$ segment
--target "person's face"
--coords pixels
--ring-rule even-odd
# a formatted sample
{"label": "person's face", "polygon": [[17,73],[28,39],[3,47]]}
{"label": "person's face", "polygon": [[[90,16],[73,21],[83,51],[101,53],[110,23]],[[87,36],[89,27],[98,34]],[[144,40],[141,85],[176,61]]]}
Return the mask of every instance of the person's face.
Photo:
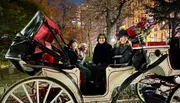
{"label": "person's face", "polygon": [[98,41],[101,45],[102,44],[105,42],[105,37],[104,36],[100,36]]}
{"label": "person's face", "polygon": [[83,46],[82,51],[82,52],[87,53],[88,47],[87,46]]}
{"label": "person's face", "polygon": [[71,46],[73,50],[77,49],[78,45],[77,42],[75,42],[71,44]]}
{"label": "person's face", "polygon": [[88,48],[86,45],[84,48],[85,53],[86,51],[87,53]]}
{"label": "person's face", "polygon": [[120,39],[120,42],[123,44],[125,44],[127,41],[128,40],[126,36],[122,36]]}

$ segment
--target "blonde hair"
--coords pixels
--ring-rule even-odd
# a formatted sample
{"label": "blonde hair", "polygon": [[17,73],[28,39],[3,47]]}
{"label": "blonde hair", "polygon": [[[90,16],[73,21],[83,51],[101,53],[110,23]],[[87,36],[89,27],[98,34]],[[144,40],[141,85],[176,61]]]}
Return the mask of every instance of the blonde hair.
{"label": "blonde hair", "polygon": [[[129,40],[128,39],[124,45],[128,45],[132,46],[132,42]],[[118,42],[117,40],[116,46],[117,48],[122,44],[120,40]]]}
{"label": "blonde hair", "polygon": [[86,48],[84,47],[87,47],[87,44],[85,43],[81,43],[79,46],[79,50],[82,51]]}
{"label": "blonde hair", "polygon": [[83,54],[81,53],[86,54],[88,52],[86,51],[87,52],[84,51],[86,46],[87,47],[89,46],[85,43],[81,43],[79,46],[78,50],[78,54]]}

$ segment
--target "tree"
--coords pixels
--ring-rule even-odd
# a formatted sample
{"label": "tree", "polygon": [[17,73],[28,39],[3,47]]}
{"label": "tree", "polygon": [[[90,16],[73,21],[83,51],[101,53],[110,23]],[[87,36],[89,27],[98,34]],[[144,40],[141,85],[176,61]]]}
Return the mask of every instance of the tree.
{"label": "tree", "polygon": [[14,36],[15,32],[16,33],[26,25],[26,23],[28,23],[31,18],[35,13],[38,9],[38,8],[35,4],[25,1],[18,0],[16,1],[1,0],[0,3],[0,8],[1,6],[0,12],[1,16],[0,14],[0,19],[1,23],[0,28],[1,31],[0,32],[1,36],[3,34],[10,34],[10,36]]}
{"label": "tree", "polygon": [[43,10],[47,16],[51,18],[53,22],[59,26],[61,33],[61,34],[64,38],[66,42],[68,40],[72,37],[76,37],[78,38],[79,31],[80,31],[78,27],[72,24],[72,21],[75,20],[76,20],[77,16],[77,5],[74,4],[69,2],[66,0],[33,0],[33,2],[35,2],[38,6],[40,3],[41,8],[43,8]]}
{"label": "tree", "polygon": [[171,30],[172,36],[173,38],[180,30],[180,5],[179,7],[180,3],[179,0],[154,0],[154,5],[151,6],[147,5],[146,6],[149,11],[150,12],[151,12],[155,19],[157,23],[163,22],[167,22],[165,24],[165,26],[168,25]]}
{"label": "tree", "polygon": [[92,16],[90,12],[92,11],[88,8],[88,5],[84,4],[83,3],[80,7],[80,17],[82,25],[82,29],[84,30],[83,35],[84,40],[83,38],[83,40],[88,42],[86,42],[88,45],[88,49],[89,53],[88,51],[88,56],[91,57],[92,51],[92,46],[91,37],[92,39],[93,35],[91,35],[92,29],[94,29],[93,24],[93,14]]}
{"label": "tree", "polygon": [[102,20],[102,18],[104,22],[102,23],[105,23],[105,27],[103,28],[107,28],[105,30],[105,34],[106,34],[108,39],[106,40],[109,42],[110,42],[112,31],[113,28],[117,22],[120,18],[125,18],[129,12],[130,13],[131,13],[129,9],[126,7],[129,7],[130,6],[132,2],[136,2],[132,0],[86,0],[86,2],[85,2],[88,6],[88,7],[91,11],[91,15],[93,15],[94,19],[97,20]]}
{"label": "tree", "polygon": [[16,34],[18,32],[25,26],[36,12],[38,10],[38,6],[33,3],[27,1],[21,0],[0,0],[0,23],[1,21],[0,30],[0,40],[1,44],[0,47],[0,52],[3,53],[2,57],[0,57],[0,58],[4,58],[3,56],[6,52],[12,41],[12,40]]}
{"label": "tree", "polygon": [[77,5],[73,4],[74,3],[70,3],[65,0],[54,0],[52,4],[53,5],[58,8],[59,13],[60,14],[55,16],[55,17],[57,21],[57,23],[59,26],[60,28],[61,26],[61,34],[66,40],[70,40],[73,37],[79,40],[81,40],[81,36],[80,38],[81,35],[79,35],[80,31],[80,28],[76,25],[73,24],[73,21],[75,21],[77,25]]}
{"label": "tree", "polygon": [[80,15],[81,21],[83,25],[82,26],[84,31],[85,39],[82,40],[86,40],[89,45],[89,51],[90,49],[89,55],[92,54],[92,48],[96,43],[97,39],[97,35],[100,33],[105,33],[107,36],[108,41],[110,44],[111,37],[115,36],[116,32],[118,31],[120,26],[124,25],[123,23],[125,18],[134,16],[133,17],[137,16],[137,13],[134,13],[134,11],[139,9],[138,5],[137,4],[139,0],[84,0],[81,6],[80,7],[81,14]]}
{"label": "tree", "polygon": [[[66,2],[66,0],[0,0],[0,23],[1,21],[0,30],[0,41],[2,45],[0,45],[0,52],[6,53],[7,50],[10,45],[12,40],[16,34],[18,32],[22,30],[22,28],[24,28],[38,10],[40,10],[53,21],[58,25],[61,26],[61,24],[66,24],[66,27],[62,30],[61,30],[64,35],[69,39],[70,38],[69,34],[76,35],[78,30],[78,28],[72,29],[71,26],[71,22],[74,17],[76,17],[76,10],[77,6],[74,4]],[[4,36],[7,36],[5,39]],[[3,43],[6,43],[4,46]]]}

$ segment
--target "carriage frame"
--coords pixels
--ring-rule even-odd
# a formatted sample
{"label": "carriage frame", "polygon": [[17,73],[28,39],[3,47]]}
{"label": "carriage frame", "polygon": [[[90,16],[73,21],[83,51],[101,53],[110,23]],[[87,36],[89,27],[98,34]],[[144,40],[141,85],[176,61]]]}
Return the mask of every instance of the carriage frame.
{"label": "carriage frame", "polygon": [[[33,103],[32,97],[35,101],[36,99],[37,103],[41,102],[40,98],[44,98],[43,103],[48,99],[48,95],[41,95],[45,92],[40,91],[46,87],[46,93],[52,89],[59,88],[56,90],[60,90],[51,101],[51,103],[58,102],[66,103],[66,99],[63,95],[69,96],[67,103],[71,102],[74,103],[80,103],[98,101],[108,101],[114,103],[118,100],[120,93],[129,85],[138,83],[145,75],[145,74],[150,72],[165,77],[172,76],[176,76],[180,74],[178,70],[174,70],[171,66],[170,61],[168,56],[170,47],[169,45],[163,45],[147,46],[149,45],[143,46],[140,42],[140,47],[134,47],[133,50],[142,50],[147,60],[140,68],[134,68],[134,65],[128,66],[124,66],[113,64],[106,68],[106,82],[104,90],[106,90],[102,94],[97,93],[93,94],[83,94],[81,90],[81,74],[79,69],[75,66],[69,64],[69,59],[64,49],[65,43],[63,38],[57,26],[47,17],[40,11],[38,11],[25,28],[17,34],[10,47],[5,57],[11,61],[19,70],[32,76],[32,77],[26,78],[16,83],[9,88],[2,98],[1,102],[4,103],[8,100],[7,99],[12,97],[19,102],[22,103],[24,99],[21,100],[21,97],[17,97],[12,93],[18,88],[23,88],[25,92],[25,98]],[[63,64],[58,64],[58,62],[53,63],[55,62],[43,61],[41,57],[44,54],[50,55],[54,60],[63,62]],[[24,85],[31,84],[28,82],[33,82],[32,88],[31,95],[28,95],[28,91]],[[60,50],[50,44],[54,40],[59,44]],[[38,70],[42,71],[42,76],[33,76]],[[60,43],[56,36],[59,36],[64,44]],[[177,87],[179,84],[173,82]],[[40,84],[44,83],[45,87]],[[65,91],[62,96],[61,92]],[[159,55],[155,53],[155,52],[159,52]],[[116,92],[115,94],[112,92]]]}

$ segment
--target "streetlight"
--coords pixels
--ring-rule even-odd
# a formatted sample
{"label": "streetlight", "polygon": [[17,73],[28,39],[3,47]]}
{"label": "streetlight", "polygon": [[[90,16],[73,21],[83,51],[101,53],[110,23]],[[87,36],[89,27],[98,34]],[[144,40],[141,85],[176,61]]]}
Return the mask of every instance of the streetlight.
{"label": "streetlight", "polygon": [[162,24],[165,25],[165,21],[163,21]]}
{"label": "streetlight", "polygon": [[116,41],[116,39],[114,38],[111,39],[112,44],[114,44]]}

